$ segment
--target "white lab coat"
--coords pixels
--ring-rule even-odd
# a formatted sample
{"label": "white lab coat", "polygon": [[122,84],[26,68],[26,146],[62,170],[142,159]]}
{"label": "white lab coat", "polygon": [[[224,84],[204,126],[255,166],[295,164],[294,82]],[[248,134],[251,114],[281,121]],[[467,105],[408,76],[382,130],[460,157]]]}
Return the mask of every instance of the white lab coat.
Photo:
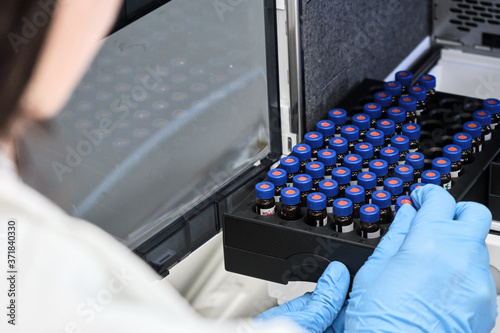
{"label": "white lab coat", "polygon": [[[54,204],[34,190],[18,180],[7,159],[1,154],[0,159],[0,265],[2,272],[0,280],[0,332],[45,333],[71,333],[90,332],[94,333],[127,332],[295,332],[301,331],[291,323],[276,323],[256,327],[251,320],[220,324],[213,323],[198,316],[174,288],[164,283],[155,283],[160,278],[149,266],[111,236],[92,224],[69,216]],[[16,326],[9,325],[8,308],[10,283],[7,279],[7,221],[15,218],[17,235],[15,260],[16,278]]]}

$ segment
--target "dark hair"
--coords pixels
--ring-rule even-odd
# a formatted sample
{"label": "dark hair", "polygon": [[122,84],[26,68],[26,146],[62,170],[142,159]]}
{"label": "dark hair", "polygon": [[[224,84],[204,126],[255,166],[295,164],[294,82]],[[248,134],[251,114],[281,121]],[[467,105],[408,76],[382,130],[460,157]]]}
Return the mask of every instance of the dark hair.
{"label": "dark hair", "polygon": [[31,77],[45,39],[51,21],[56,4],[56,0],[0,0],[0,111],[0,137],[4,138],[11,124],[19,110],[20,99]]}

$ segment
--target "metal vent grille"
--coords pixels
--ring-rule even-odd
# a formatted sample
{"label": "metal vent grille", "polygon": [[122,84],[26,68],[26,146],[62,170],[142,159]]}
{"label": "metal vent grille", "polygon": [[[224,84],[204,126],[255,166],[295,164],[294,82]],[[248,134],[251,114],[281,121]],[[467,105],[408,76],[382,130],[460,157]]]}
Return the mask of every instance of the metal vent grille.
{"label": "metal vent grille", "polygon": [[483,25],[492,25],[500,27],[500,3],[496,3],[489,1],[463,0],[451,0],[451,5],[449,9],[450,15],[449,23],[455,26],[457,30],[464,32],[469,32],[473,29],[481,27]]}

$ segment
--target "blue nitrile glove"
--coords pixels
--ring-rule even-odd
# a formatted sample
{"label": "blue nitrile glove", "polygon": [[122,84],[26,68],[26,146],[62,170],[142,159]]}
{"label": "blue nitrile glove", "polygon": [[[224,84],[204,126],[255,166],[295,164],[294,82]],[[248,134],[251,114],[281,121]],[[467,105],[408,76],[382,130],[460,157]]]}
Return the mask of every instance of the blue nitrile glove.
{"label": "blue nitrile glove", "polygon": [[339,332],[343,331],[343,314],[342,321],[332,325],[337,317],[344,304],[349,286],[350,276],[346,266],[339,262],[333,262],[327,268],[319,280],[314,292],[305,294],[277,307],[271,309],[263,313],[256,318],[257,321],[262,321],[276,319],[283,319],[292,321],[308,331],[320,333],[325,332]]}
{"label": "blue nitrile glove", "polygon": [[471,202],[463,202],[456,204],[453,198],[442,188],[435,185],[426,185],[414,191],[411,196],[418,212],[407,204],[402,206],[388,232],[382,240],[374,253],[356,275],[346,312],[345,323],[345,332],[488,332],[495,326],[496,310],[496,291],[493,278],[489,268],[489,256],[485,241],[492,219],[489,210],[482,205]]}

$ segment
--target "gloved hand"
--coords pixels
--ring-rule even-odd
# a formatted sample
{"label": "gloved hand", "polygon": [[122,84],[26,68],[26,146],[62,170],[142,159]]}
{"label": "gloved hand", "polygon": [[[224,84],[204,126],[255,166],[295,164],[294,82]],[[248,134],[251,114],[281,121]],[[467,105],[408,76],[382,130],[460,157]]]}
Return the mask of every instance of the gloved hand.
{"label": "gloved hand", "polygon": [[471,202],[463,202],[456,204],[453,198],[443,188],[433,185],[427,185],[412,192],[412,199],[418,212],[408,204],[402,206],[389,230],[369,259],[356,275],[346,313],[345,328],[347,332],[488,332],[494,327],[496,315],[496,291],[492,275],[489,268],[489,256],[485,241],[492,219],[489,210],[482,205]]}
{"label": "gloved hand", "polygon": [[291,320],[309,332],[343,332],[344,317],[334,325],[332,325],[344,304],[349,286],[350,276],[346,266],[339,262],[333,262],[327,268],[319,280],[313,293],[307,293],[288,302],[282,305],[269,310],[256,317],[256,321],[261,321],[277,319]]}

